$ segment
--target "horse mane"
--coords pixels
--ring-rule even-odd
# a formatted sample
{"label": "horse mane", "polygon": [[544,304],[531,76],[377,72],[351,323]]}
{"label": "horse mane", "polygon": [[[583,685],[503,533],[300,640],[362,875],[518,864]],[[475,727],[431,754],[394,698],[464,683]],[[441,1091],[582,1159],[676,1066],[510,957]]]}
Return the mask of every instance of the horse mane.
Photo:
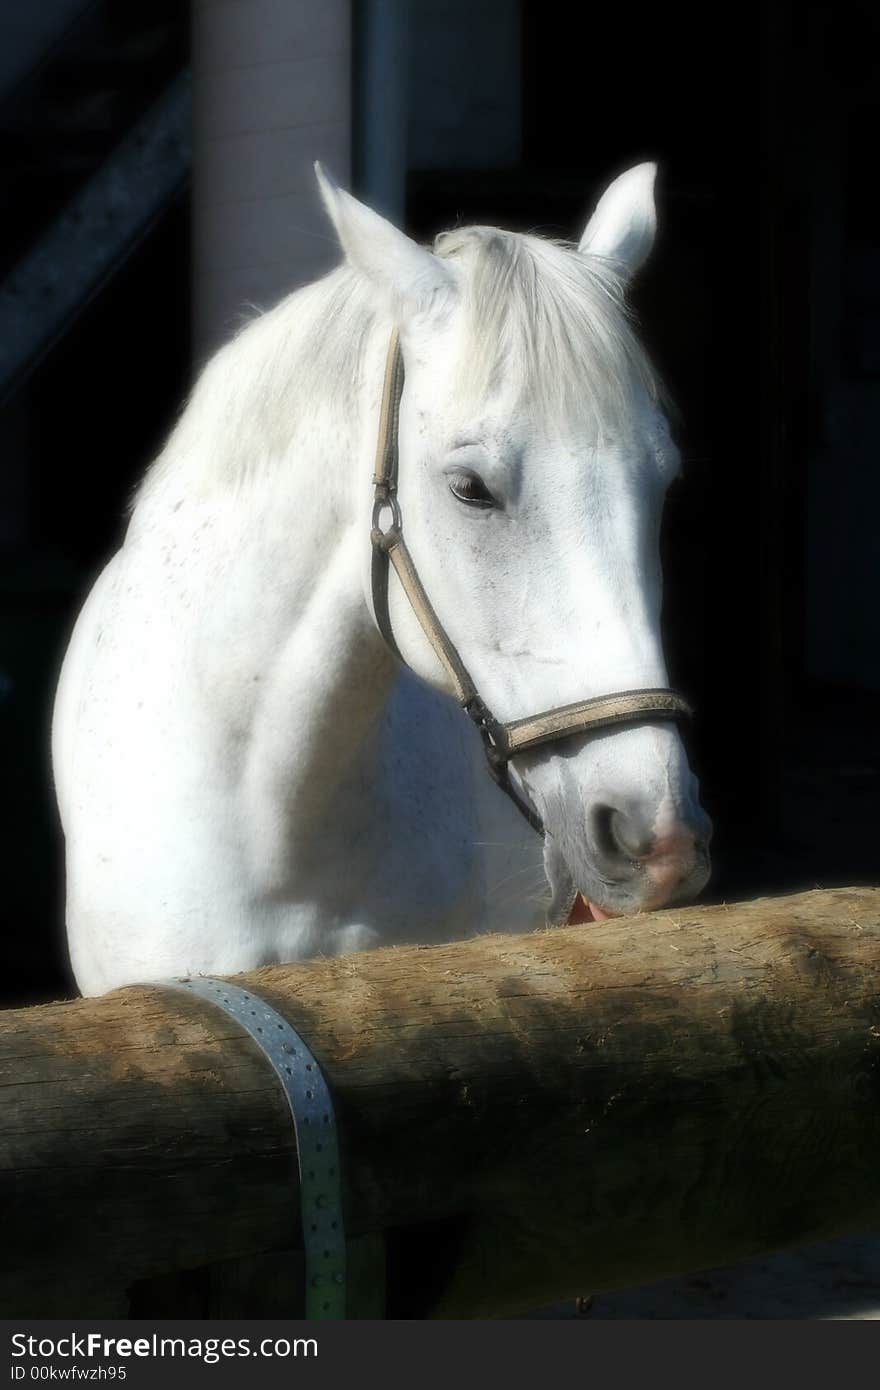
{"label": "horse mane", "polygon": [[195,488],[240,487],[286,459],[291,442],[307,412],[324,409],[337,421],[347,415],[359,380],[366,345],[376,319],[375,292],[363,277],[344,265],[316,281],[291,293],[269,310],[255,314],[205,364],[164,447],[133,498],[132,508],[173,476],[185,476],[187,485]]}
{"label": "horse mane", "polygon": [[635,333],[624,295],[624,280],[611,260],[584,253],[567,243],[480,225],[440,234],[435,243],[436,254],[462,264],[467,347],[460,362],[460,394],[483,400],[500,380],[551,425],[575,413],[580,420],[590,416],[596,435],[612,437],[626,428],[635,392],[640,386],[654,401],[664,398],[663,387]]}
{"label": "horse mane", "polygon": [[[663,398],[661,385],[631,325],[620,278],[611,262],[582,253],[569,244],[478,225],[444,233],[435,242],[436,254],[460,263],[467,348],[461,359],[458,388],[464,401],[483,400],[500,380],[549,423],[573,409],[591,418],[598,436],[611,436],[625,429],[638,385],[654,400]],[[171,435],[135,497],[133,504],[172,475],[185,475],[190,486],[240,486],[286,456],[300,422],[318,406],[336,420],[344,419],[361,379],[366,348],[379,316],[374,289],[361,274],[344,265],[249,321],[206,364]]]}

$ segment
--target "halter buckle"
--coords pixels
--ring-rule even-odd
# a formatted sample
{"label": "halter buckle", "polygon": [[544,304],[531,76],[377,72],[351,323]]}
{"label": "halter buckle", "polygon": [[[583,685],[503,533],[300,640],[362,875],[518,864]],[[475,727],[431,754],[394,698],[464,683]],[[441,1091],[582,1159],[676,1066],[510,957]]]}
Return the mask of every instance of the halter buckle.
{"label": "halter buckle", "polygon": [[[389,538],[397,537],[401,534],[402,520],[400,508],[396,493],[396,487],[386,481],[375,484],[371,523],[371,539],[374,546],[379,549],[384,549]],[[382,513],[387,510],[391,511],[390,525],[384,529],[380,524]]]}
{"label": "halter buckle", "polygon": [[545,833],[543,823],[539,815],[512,783],[509,768],[509,752],[506,729],[491,713],[477,693],[462,706],[479,731],[487,761],[489,775],[499,787],[513,802],[532,828],[539,834]]}
{"label": "halter buckle", "polygon": [[491,713],[479,694],[474,694],[462,707],[478,729],[492,774],[498,780],[505,776],[509,753],[505,728]]}

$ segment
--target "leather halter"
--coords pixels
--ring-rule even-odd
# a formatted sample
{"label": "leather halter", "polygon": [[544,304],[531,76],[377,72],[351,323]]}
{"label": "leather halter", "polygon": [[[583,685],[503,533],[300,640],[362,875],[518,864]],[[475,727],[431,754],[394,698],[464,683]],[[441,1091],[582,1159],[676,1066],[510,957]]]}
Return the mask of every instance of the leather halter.
{"label": "leather halter", "polygon": [[[509,764],[512,757],[540,745],[578,734],[622,725],[689,717],[692,711],[684,699],[669,689],[638,689],[587,699],[504,724],[495,718],[484,702],[458,652],[445,631],[425,591],[403,537],[402,516],[397,495],[399,411],[404,382],[404,367],[397,329],[392,333],[387,356],[375,467],[373,476],[374,498],[371,532],[372,552],[371,580],[374,614],[379,631],[392,651],[402,659],[391,625],[388,598],[389,561],[393,566],[404,592],[426,636],[448,676],[457,699],[480,732],[491,776],[537,832],[543,833],[543,822],[510,781]],[[391,524],[384,530],[380,524],[383,512],[391,512]]]}

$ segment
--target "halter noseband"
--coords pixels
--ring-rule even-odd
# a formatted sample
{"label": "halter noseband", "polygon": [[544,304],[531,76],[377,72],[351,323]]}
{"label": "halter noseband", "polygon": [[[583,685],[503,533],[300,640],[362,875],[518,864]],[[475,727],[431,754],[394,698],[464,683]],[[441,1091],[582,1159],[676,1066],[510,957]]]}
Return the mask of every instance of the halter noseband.
{"label": "halter noseband", "polygon": [[[509,775],[509,760],[528,749],[576,734],[654,719],[680,719],[692,715],[685,699],[668,689],[638,689],[584,700],[504,724],[497,720],[483,701],[458,652],[445,631],[423,587],[402,535],[402,518],[397,493],[399,456],[398,441],[399,411],[404,382],[404,368],[397,330],[392,333],[387,357],[373,485],[374,495],[371,532],[372,552],[371,580],[374,612],[378,629],[391,650],[402,660],[391,626],[388,599],[389,562],[393,565],[404,592],[426,636],[451,681],[456,698],[480,732],[490,774],[535,830],[543,834],[542,819],[518,792]],[[386,530],[380,526],[382,513],[389,509],[392,521]]]}

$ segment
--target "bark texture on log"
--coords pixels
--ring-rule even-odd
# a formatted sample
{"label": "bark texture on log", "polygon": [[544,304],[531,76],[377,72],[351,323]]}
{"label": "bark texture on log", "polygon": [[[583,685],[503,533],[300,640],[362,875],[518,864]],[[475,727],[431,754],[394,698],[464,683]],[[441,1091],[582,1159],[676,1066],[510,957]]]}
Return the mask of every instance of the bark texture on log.
{"label": "bark texture on log", "polygon": [[[399,1313],[448,1317],[506,1315],[580,1293],[625,1286],[880,1222],[880,889],[842,889],[727,906],[682,908],[596,925],[272,967],[240,978],[289,1018],[319,1058],[335,1097],[343,1143],[348,1228],[354,1236],[393,1228]],[[267,1061],[232,1021],[198,999],[151,986],[0,1015],[0,1192],[4,1206],[0,1309],[5,1316],[126,1315],[126,1292],[135,1280],[284,1249],[298,1243],[295,1148],[285,1101]]]}

